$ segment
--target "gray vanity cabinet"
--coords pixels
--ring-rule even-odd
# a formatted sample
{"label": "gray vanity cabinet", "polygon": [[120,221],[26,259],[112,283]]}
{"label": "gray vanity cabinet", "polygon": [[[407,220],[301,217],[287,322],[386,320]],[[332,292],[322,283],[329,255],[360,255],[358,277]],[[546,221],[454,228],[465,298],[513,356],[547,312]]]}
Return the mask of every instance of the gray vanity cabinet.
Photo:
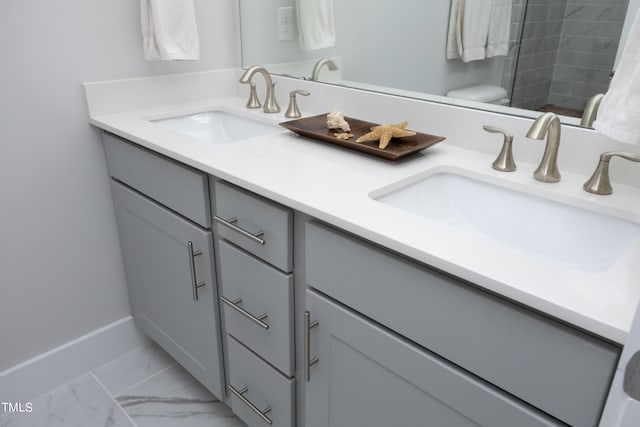
{"label": "gray vanity cabinet", "polygon": [[[296,217],[296,262],[294,270],[294,214],[292,209],[106,133],[104,143],[133,316],[136,324],[219,398],[229,395],[234,412],[251,427],[265,425],[292,427],[296,418],[303,427],[474,426],[501,427],[555,426],[596,427],[620,352],[620,347],[492,294],[480,288],[307,217]],[[225,384],[222,344],[227,344],[228,388]],[[215,277],[221,282],[219,296]]]}
{"label": "gray vanity cabinet", "polygon": [[305,427],[413,427],[474,426],[501,427],[558,426],[563,425],[438,357],[312,290],[307,290],[307,307],[312,322],[318,322],[316,326],[307,329],[306,333],[310,343],[309,360],[318,359],[310,367],[310,377],[306,387]]}
{"label": "gray vanity cabinet", "polygon": [[[217,397],[224,398],[224,379],[222,367],[221,344],[214,265],[212,232],[195,223],[194,218],[186,218],[164,206],[182,198],[197,198],[206,189],[206,175],[203,182],[199,172],[107,135],[105,139],[105,150],[112,179],[111,188],[133,317],[136,325],[161,346]],[[130,169],[121,167],[122,163],[131,162],[133,157],[142,169],[153,167],[154,175],[137,177]],[[162,192],[163,181],[171,181],[171,185],[182,185],[188,190],[179,195]],[[155,198],[165,203],[161,204],[139,192],[152,187]],[[195,218],[206,222],[206,214],[199,211]],[[195,206],[190,206],[180,211],[188,214]],[[204,183],[205,187],[200,189],[194,183]],[[199,204],[209,206],[208,198]]]}

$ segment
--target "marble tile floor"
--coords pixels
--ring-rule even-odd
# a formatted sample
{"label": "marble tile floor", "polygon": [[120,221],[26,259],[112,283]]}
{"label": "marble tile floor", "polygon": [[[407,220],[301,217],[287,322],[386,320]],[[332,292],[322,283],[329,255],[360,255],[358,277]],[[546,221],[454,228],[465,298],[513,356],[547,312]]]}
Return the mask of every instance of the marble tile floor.
{"label": "marble tile floor", "polygon": [[151,343],[98,368],[31,401],[33,411],[28,413],[0,413],[0,427],[139,427],[246,427],[225,404],[219,401],[159,347]]}

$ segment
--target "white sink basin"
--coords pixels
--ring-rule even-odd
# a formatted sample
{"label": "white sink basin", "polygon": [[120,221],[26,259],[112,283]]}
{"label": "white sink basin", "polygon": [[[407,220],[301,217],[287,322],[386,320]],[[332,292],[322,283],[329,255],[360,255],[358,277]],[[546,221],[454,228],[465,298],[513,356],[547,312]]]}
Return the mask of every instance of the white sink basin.
{"label": "white sink basin", "polygon": [[268,135],[282,131],[277,125],[265,123],[244,117],[224,111],[211,111],[201,113],[151,121],[154,123],[181,133],[213,143],[227,143],[258,136]]}
{"label": "white sink basin", "polygon": [[602,271],[607,269],[640,234],[640,224],[534,195],[452,173],[438,173],[401,187],[392,186],[372,194],[372,198],[381,202],[453,227],[460,227],[474,230],[488,237],[518,250],[571,265],[578,269],[588,271]]}

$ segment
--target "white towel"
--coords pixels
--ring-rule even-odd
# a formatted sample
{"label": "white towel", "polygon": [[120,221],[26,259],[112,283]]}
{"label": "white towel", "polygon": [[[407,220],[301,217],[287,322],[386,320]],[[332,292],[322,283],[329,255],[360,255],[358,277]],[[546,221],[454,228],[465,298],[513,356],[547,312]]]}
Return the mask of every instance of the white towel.
{"label": "white towel", "polygon": [[199,41],[193,0],[140,0],[141,18],[141,24],[143,36],[143,45],[146,60],[199,60]]}
{"label": "white towel", "polygon": [[460,54],[458,50],[457,29],[459,18],[461,3],[461,1],[464,5],[464,0],[451,0],[451,4],[447,37],[446,54],[446,59],[456,59],[460,58]]}
{"label": "white towel", "polygon": [[451,10],[449,24],[447,46],[447,59],[454,59],[459,58],[466,62],[485,59],[486,55],[486,47],[492,8],[492,0],[452,0]]}
{"label": "white towel", "polygon": [[303,50],[308,51],[335,46],[335,39],[336,41],[333,7],[332,0],[296,0],[298,21],[299,41],[299,45]]}
{"label": "white towel", "polygon": [[612,80],[609,89],[602,100],[594,126],[599,131],[608,136],[624,142],[640,144],[640,12],[638,12],[629,33],[618,67]]}
{"label": "white towel", "polygon": [[512,13],[512,8],[513,0],[493,0],[487,40],[486,53],[486,57],[503,56],[508,55]]}

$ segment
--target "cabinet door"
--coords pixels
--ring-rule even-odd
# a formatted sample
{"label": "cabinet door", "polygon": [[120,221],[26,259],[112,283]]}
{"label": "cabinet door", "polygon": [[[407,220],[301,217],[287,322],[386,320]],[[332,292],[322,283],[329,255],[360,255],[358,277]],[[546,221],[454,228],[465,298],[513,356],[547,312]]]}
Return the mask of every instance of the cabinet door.
{"label": "cabinet door", "polygon": [[475,426],[497,427],[558,426],[562,424],[518,401],[492,386],[470,375],[447,362],[313,291],[308,290],[306,299],[311,321],[317,321],[319,325],[305,331],[310,339],[309,359],[318,358],[310,370],[310,381],[305,384],[306,413],[306,427],[377,427],[454,426],[458,427]]}
{"label": "cabinet door", "polygon": [[[136,325],[158,343],[217,397],[223,398],[223,378],[220,351],[220,337],[213,258],[212,233],[197,226],[143,196],[112,180],[112,191],[133,315]],[[203,285],[197,289],[197,300],[194,291],[194,277],[196,283]],[[192,249],[187,243],[192,241]]]}

